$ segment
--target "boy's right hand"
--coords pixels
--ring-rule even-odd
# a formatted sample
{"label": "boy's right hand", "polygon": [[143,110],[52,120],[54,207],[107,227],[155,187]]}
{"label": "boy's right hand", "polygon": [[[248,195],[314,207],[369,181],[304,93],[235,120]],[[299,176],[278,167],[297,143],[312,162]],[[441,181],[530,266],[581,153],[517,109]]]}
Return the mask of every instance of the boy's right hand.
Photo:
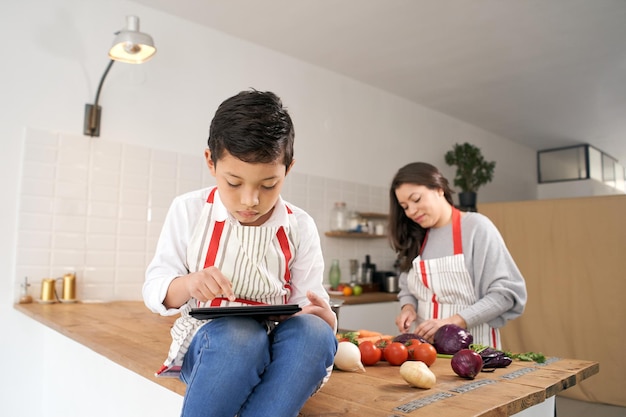
{"label": "boy's right hand", "polygon": [[212,300],[217,297],[224,297],[233,302],[235,298],[230,280],[225,277],[218,268],[212,266],[202,270],[178,277],[171,282],[168,288],[166,296],[163,302],[164,306],[168,308],[178,308],[187,302],[190,298],[194,298],[203,303]]}
{"label": "boy's right hand", "polygon": [[232,288],[232,284],[221,272],[218,268],[212,266],[193,273],[190,273],[187,277],[187,287],[190,297],[194,298],[201,302],[206,302],[217,297],[224,297],[232,301],[236,300]]}

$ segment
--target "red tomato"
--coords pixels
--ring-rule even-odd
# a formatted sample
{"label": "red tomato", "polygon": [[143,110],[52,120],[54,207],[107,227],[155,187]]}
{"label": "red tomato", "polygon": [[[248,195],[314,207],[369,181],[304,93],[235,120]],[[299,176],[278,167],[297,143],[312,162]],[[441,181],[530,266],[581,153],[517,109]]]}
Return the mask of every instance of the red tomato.
{"label": "red tomato", "polygon": [[409,353],[409,360],[415,360],[413,353],[415,348],[423,343],[419,340],[417,339],[411,339],[404,343],[407,348]]}
{"label": "red tomato", "polygon": [[375,345],[381,350],[383,355],[382,359],[384,359],[384,351],[387,346],[391,343],[391,340],[390,339],[380,338],[380,339],[376,341]]}
{"label": "red tomato", "polygon": [[413,354],[414,360],[421,361],[425,363],[429,367],[434,363],[437,357],[437,352],[433,345],[429,343],[423,343],[413,349]]}
{"label": "red tomato", "polygon": [[392,342],[385,348],[384,353],[384,357],[390,365],[398,366],[407,361],[408,357],[408,350],[406,346],[402,343],[398,342]]}
{"label": "red tomato", "polygon": [[369,366],[374,365],[381,360],[382,356],[382,351],[371,341],[364,341],[358,345],[361,355],[361,361],[363,365]]}

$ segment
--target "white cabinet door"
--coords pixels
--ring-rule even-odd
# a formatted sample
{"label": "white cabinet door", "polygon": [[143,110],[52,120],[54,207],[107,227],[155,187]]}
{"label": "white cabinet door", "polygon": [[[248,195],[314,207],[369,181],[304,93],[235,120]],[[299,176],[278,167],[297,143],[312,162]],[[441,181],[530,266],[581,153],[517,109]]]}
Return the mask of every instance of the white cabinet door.
{"label": "white cabinet door", "polygon": [[340,329],[349,330],[355,330],[364,329],[381,332],[390,335],[395,335],[399,333],[395,324],[395,319],[399,311],[399,301],[375,303],[349,305],[342,305],[339,310],[338,324]]}

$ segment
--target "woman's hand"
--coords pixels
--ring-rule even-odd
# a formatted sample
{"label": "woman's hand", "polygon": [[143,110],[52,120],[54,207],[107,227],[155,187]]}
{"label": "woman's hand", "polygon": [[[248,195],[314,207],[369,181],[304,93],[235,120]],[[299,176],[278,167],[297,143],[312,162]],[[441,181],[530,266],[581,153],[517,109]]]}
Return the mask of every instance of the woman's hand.
{"label": "woman's hand", "polygon": [[435,334],[438,329],[444,325],[449,324],[454,324],[462,328],[466,328],[466,324],[464,319],[458,314],[445,319],[432,319],[426,320],[420,323],[415,329],[414,333],[428,341],[428,342],[433,343]]}
{"label": "woman's hand", "polygon": [[190,298],[194,298],[203,303],[211,300],[217,297],[224,297],[232,301],[236,300],[232,288],[232,284],[221,272],[218,268],[212,266],[202,270],[185,275],[174,279],[171,283],[169,287],[163,304],[168,308],[178,308],[188,301]]}
{"label": "woman's hand", "polygon": [[401,333],[407,333],[409,330],[413,322],[417,319],[417,315],[415,310],[413,306],[409,304],[407,304],[402,307],[400,314],[396,318],[395,323]]}
{"label": "woman's hand", "polygon": [[307,291],[307,297],[311,303],[304,306],[301,312],[296,314],[312,314],[317,316],[321,318],[328,323],[330,327],[334,330],[336,326],[336,316],[332,310],[329,304],[325,302],[325,300],[318,295],[312,291]]}

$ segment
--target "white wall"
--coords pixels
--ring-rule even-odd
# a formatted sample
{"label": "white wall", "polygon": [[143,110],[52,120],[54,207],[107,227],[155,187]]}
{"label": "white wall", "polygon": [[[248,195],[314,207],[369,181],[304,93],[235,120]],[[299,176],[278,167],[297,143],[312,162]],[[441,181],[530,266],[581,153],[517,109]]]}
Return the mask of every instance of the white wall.
{"label": "white wall", "polygon": [[97,141],[117,140],[126,143],[191,154],[202,153],[212,113],[223,99],[250,87],[278,92],[291,111],[296,127],[296,173],[324,176],[338,180],[385,187],[399,166],[415,160],[427,161],[439,166],[450,179],[453,175],[453,169],[444,165],[443,154],[456,142],[470,141],[481,147],[487,159],[497,161],[495,180],[480,190],[479,201],[523,200],[536,198],[535,155],[533,151],[451,118],[341,76],[128,1],[66,0],[25,0],[0,3],[0,34],[5,39],[0,70],[0,182],[4,200],[0,208],[0,325],[2,329],[0,356],[4,358],[0,397],[4,414],[15,416],[48,415],[35,405],[42,403],[55,379],[53,375],[42,375],[42,358],[64,348],[62,343],[45,336],[45,332],[11,308],[15,301],[17,221],[24,128],[35,128],[81,136],[84,104],[93,102],[98,82],[108,61],[106,53],[115,32],[123,27],[127,13],[140,16],[142,30],[154,36],[158,51],[153,61],[137,66],[115,63],[105,83],[100,102],[103,108],[101,137]]}
{"label": "white wall", "polygon": [[[182,193],[215,185],[202,154],[187,154],[109,140],[87,140],[81,135],[65,134],[28,127],[25,131],[18,216],[15,274],[16,284],[21,284],[28,276],[31,294],[39,296],[42,278],[58,278],[67,273],[76,273],[77,283],[76,297],[80,302],[123,300],[140,300],[145,270],[153,255],[167,211],[174,197]],[[346,282],[349,274],[349,259],[364,259],[368,254],[379,270],[391,270],[395,257],[386,239],[366,240],[332,239],[321,234],[329,228],[330,207],[337,201],[345,201],[350,210],[381,213],[387,211],[388,192],[385,186],[371,186],[314,175],[290,172],[280,194],[292,205],[304,207],[315,220],[321,235],[321,243],[327,266],[332,258],[338,258]],[[57,281],[57,291],[61,293],[61,285]]]}

